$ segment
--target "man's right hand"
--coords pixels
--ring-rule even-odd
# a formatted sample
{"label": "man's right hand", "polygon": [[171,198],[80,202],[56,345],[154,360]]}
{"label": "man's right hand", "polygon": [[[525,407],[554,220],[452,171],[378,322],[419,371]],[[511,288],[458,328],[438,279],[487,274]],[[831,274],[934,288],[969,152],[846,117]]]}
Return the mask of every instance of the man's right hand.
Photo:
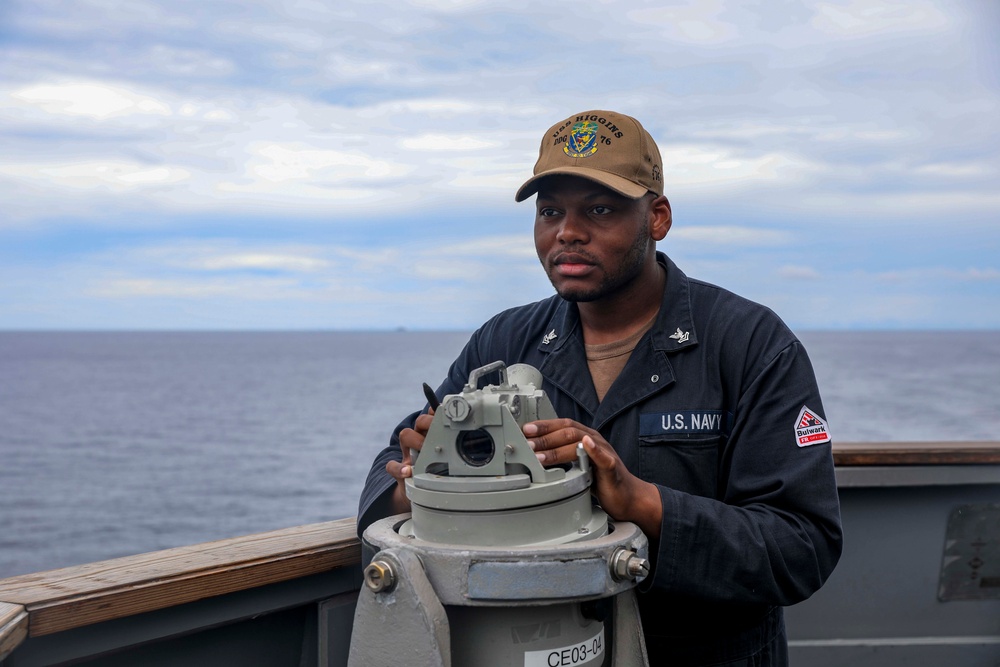
{"label": "man's right hand", "polygon": [[413,428],[407,428],[402,430],[399,435],[399,440],[402,456],[402,461],[391,461],[386,464],[386,470],[397,482],[391,501],[392,513],[397,514],[411,511],[410,503],[405,492],[405,479],[412,476],[412,457],[411,452],[420,451],[433,418],[434,411],[430,409],[429,413],[418,415]]}

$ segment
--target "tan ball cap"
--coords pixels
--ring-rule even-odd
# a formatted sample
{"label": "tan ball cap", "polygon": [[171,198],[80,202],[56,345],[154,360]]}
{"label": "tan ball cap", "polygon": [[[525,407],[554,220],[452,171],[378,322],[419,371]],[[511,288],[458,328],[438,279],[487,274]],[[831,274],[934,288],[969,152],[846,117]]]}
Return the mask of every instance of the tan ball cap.
{"label": "tan ball cap", "polygon": [[614,112],[595,110],[576,114],[552,126],[542,138],[538,159],[533,170],[534,176],[525,182],[516,193],[515,200],[520,202],[537,192],[540,179],[550,175],[561,174],[583,177],[601,184],[624,196],[636,199],[651,191],[658,195],[663,195],[662,160],[654,140],[635,118]]}

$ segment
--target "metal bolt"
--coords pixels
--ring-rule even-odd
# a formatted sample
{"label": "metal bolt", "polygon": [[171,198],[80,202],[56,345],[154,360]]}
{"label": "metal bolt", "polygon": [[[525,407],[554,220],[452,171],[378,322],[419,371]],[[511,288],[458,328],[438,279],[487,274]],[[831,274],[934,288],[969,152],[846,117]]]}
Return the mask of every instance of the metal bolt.
{"label": "metal bolt", "polygon": [[609,563],[612,575],[614,579],[621,581],[628,579],[634,580],[640,577],[644,577],[648,575],[650,569],[650,565],[648,560],[639,556],[634,552],[623,548],[619,548],[612,555]]}
{"label": "metal bolt", "polygon": [[396,583],[396,577],[389,562],[383,561],[373,561],[364,569],[364,581],[366,586],[375,593],[388,592],[392,590]]}
{"label": "metal bolt", "polygon": [[649,575],[650,568],[650,564],[648,560],[637,556],[632,556],[627,563],[627,570],[629,575],[633,578],[644,578]]}

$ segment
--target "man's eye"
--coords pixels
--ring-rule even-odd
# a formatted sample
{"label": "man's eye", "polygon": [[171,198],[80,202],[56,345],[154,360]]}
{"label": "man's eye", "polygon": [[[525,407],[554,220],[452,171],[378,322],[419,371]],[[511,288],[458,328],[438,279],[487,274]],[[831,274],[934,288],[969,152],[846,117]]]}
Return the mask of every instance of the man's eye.
{"label": "man's eye", "polygon": [[557,214],[557,212],[554,208],[548,207],[543,207],[538,211],[539,216],[544,217],[550,217]]}
{"label": "man's eye", "polygon": [[598,215],[606,215],[611,213],[612,209],[610,207],[599,205],[592,208],[592,212]]}

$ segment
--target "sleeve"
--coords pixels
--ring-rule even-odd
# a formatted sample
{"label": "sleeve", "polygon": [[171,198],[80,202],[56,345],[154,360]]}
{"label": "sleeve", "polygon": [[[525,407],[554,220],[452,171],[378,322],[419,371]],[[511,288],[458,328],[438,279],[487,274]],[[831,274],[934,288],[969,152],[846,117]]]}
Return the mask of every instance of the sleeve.
{"label": "sleeve", "polygon": [[750,604],[791,605],[808,597],[824,583],[839,559],[843,541],[839,505],[829,438],[817,438],[818,443],[800,447],[794,431],[804,406],[824,420],[823,408],[811,365],[802,345],[795,340],[762,366],[762,370],[744,384],[737,403],[731,433],[720,462],[719,498],[706,498],[659,486],[663,515],[654,576],[642,587],[692,598]]}
{"label": "sleeve", "polygon": [[[396,480],[386,472],[386,464],[391,460],[400,461],[402,457],[399,441],[400,432],[406,428],[412,428],[418,416],[428,411],[429,406],[425,406],[422,411],[412,413],[396,426],[390,438],[388,446],[378,453],[371,467],[360,497],[357,524],[359,538],[370,524],[389,515],[389,499]],[[435,392],[439,400],[446,395],[460,392],[468,378],[471,370],[482,366],[478,352],[478,340],[481,332],[476,332],[450,367],[447,377]]]}

